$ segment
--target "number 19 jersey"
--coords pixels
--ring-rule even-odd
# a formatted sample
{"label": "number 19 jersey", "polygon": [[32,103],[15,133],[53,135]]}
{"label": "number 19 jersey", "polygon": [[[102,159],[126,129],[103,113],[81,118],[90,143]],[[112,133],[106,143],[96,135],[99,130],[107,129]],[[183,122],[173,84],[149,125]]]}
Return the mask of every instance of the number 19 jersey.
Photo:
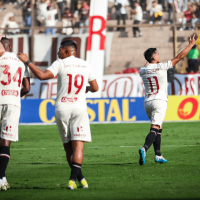
{"label": "number 19 jersey", "polygon": [[139,73],[142,78],[144,84],[145,90],[145,102],[158,99],[168,101],[167,82],[167,70],[171,68],[173,68],[171,60],[164,63],[152,64],[154,63],[149,63],[148,66],[145,66],[141,68]]}
{"label": "number 19 jersey", "polygon": [[85,93],[87,84],[91,81],[95,79],[96,79],[91,66],[89,63],[81,59],[77,58],[73,56],[71,56],[64,59],[59,59],[54,62],[51,66],[46,69],[50,70],[54,75],[58,77],[57,84],[57,96],[55,105],[56,109],[69,108],[69,109],[80,108],[85,109],[87,108],[86,103],[86,97]]}
{"label": "number 19 jersey", "polygon": [[17,58],[16,54],[8,52],[5,52],[0,58],[0,105],[7,104],[11,104],[20,107],[20,95],[22,80],[24,76],[25,68],[25,67],[24,63]]}

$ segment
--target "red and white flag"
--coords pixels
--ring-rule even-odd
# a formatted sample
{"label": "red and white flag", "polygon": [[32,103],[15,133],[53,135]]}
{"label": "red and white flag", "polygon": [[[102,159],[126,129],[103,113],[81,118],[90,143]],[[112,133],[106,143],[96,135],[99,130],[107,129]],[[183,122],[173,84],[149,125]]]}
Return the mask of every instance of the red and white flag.
{"label": "red and white flag", "polygon": [[99,91],[96,93],[88,93],[87,97],[101,97],[102,83],[104,68],[104,55],[105,47],[106,27],[107,14],[108,6],[108,0],[91,0],[90,8],[89,29],[89,34],[87,44],[87,60],[92,66],[96,76],[99,87]]}

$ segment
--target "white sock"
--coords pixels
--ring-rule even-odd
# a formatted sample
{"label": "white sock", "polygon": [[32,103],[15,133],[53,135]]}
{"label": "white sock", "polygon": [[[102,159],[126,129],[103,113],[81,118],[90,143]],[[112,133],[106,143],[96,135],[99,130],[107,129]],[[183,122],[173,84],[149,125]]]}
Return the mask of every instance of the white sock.
{"label": "white sock", "polygon": [[6,183],[7,181],[6,177],[3,177],[2,179],[2,183]]}

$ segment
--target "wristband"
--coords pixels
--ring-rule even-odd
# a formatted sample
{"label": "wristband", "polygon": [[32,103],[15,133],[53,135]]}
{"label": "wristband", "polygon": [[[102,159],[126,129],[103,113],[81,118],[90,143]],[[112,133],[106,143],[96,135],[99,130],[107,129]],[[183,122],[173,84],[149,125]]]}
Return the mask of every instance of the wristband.
{"label": "wristband", "polygon": [[31,62],[29,59],[28,61],[23,64],[26,64],[28,67],[29,62],[30,64]]}

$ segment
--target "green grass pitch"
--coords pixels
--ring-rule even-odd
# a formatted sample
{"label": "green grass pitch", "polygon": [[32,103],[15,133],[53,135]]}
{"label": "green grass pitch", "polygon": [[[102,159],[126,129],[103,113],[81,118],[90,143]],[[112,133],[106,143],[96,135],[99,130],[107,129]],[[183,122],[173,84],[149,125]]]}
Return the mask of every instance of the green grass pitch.
{"label": "green grass pitch", "polygon": [[169,161],[165,164],[159,164],[154,162],[154,156],[153,145],[147,153],[146,163],[143,167],[139,165],[139,157],[138,150],[143,144],[150,127],[149,123],[117,124],[105,124],[91,125],[93,143],[85,143],[84,158],[84,162],[82,166],[83,173],[87,180],[89,185],[89,189],[80,189],[70,191],[66,189],[67,184],[70,174],[70,169],[67,163],[64,150],[57,129],[56,125],[46,126],[19,126],[19,142],[12,142],[11,147],[11,156],[7,170],[7,178],[12,188],[7,191],[0,191],[0,199],[3,200],[38,200],[47,199],[58,200],[62,199],[69,200],[74,199],[87,200],[106,199],[104,200],[114,199],[196,199],[200,199],[200,122],[184,122],[182,123],[164,123],[162,135],[162,144],[161,149],[163,156]]}

